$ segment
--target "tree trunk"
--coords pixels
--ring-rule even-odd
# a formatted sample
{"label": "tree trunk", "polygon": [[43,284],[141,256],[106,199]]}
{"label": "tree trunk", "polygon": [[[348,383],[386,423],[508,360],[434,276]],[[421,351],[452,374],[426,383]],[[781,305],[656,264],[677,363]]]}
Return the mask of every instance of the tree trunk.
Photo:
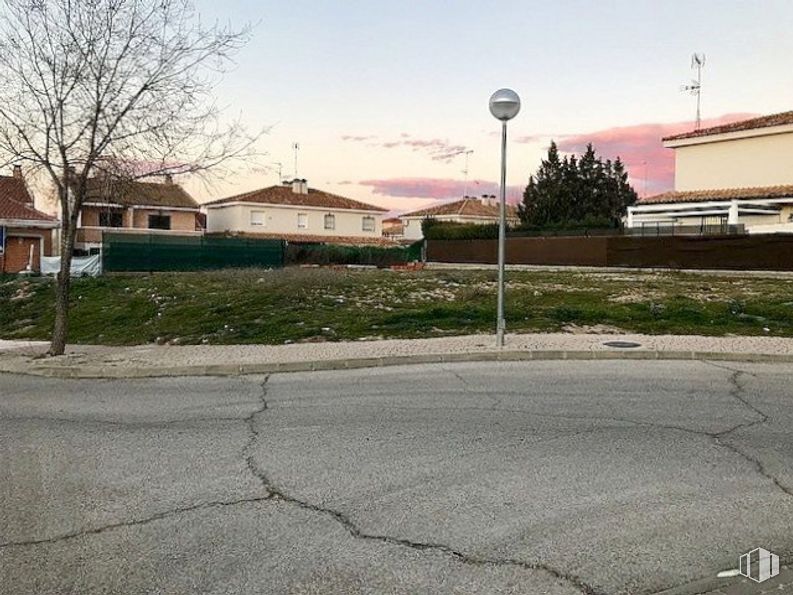
{"label": "tree trunk", "polygon": [[51,356],[63,355],[65,351],[68,335],[69,317],[70,273],[76,229],[71,221],[67,220],[67,228],[64,232],[63,239],[61,243],[61,255],[60,268],[55,281],[55,316],[51,343],[48,353]]}

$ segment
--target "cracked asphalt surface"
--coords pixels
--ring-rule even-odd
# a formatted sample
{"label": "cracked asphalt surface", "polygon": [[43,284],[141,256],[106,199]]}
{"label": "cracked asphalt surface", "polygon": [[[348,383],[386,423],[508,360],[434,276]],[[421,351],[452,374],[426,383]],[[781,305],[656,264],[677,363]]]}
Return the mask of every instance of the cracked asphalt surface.
{"label": "cracked asphalt surface", "polygon": [[648,594],[685,586],[737,565],[737,556],[760,545],[778,554],[786,565],[793,560],[793,460],[791,366],[651,361],[560,361],[432,365],[260,377],[79,381],[0,375],[0,593],[451,593]]}

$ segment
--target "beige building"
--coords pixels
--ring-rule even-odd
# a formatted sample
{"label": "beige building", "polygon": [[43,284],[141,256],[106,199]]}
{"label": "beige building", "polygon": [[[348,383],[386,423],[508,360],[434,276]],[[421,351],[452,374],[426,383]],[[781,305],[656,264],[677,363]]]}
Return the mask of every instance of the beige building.
{"label": "beige building", "polygon": [[627,226],[631,228],[648,227],[660,228],[743,225],[749,233],[793,232],[793,111],[703,129],[664,138],[664,146],[675,151],[675,191],[641,198],[638,204],[628,209]]}
{"label": "beige building", "polygon": [[[443,222],[450,222],[472,224],[490,224],[499,222],[499,208],[497,199],[490,195],[485,195],[480,198],[468,197],[461,200],[439,204],[423,209],[403,214],[399,216],[403,226],[403,237],[407,239],[418,240],[423,238],[422,223],[425,219],[430,218]],[[519,223],[517,209],[511,205],[507,205],[507,224],[512,225]]]}
{"label": "beige building", "polygon": [[167,235],[201,235],[203,225],[199,205],[181,186],[173,182],[171,176],[166,176],[164,183],[120,180],[100,176],[89,178],[86,198],[79,215],[75,249],[77,253],[97,253],[102,245],[103,232],[138,234]]}
{"label": "beige building", "polygon": [[308,187],[306,180],[297,179],[279,186],[273,186],[210,202],[204,205],[207,219],[207,232],[267,238],[285,239],[294,242],[317,243],[378,244],[387,242],[382,236],[382,219],[386,209]]}

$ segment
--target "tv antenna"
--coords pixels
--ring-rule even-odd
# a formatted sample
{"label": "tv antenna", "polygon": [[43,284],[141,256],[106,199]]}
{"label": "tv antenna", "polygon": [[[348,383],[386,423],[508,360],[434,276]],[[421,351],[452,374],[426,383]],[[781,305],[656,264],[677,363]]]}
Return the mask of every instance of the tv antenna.
{"label": "tv antenna", "polygon": [[467,198],[468,177],[469,171],[469,156],[475,151],[468,149],[470,150],[465,150],[461,152],[465,157],[465,164],[464,169],[460,172],[464,174],[464,190],[463,199]]}
{"label": "tv antenna", "polygon": [[295,142],[292,147],[294,151],[294,178],[296,179],[298,176],[298,152],[300,148],[300,147],[299,143]]}
{"label": "tv antenna", "polygon": [[705,53],[693,53],[691,59],[691,68],[697,71],[697,78],[692,80],[690,84],[681,86],[681,91],[687,91],[692,95],[696,96],[696,122],[695,129],[699,130],[701,126],[701,82],[702,70],[705,65]]}
{"label": "tv antenna", "polygon": [[284,165],[280,162],[273,162],[269,168],[272,172],[277,172],[278,178],[278,182],[279,184],[283,182],[282,171]]}

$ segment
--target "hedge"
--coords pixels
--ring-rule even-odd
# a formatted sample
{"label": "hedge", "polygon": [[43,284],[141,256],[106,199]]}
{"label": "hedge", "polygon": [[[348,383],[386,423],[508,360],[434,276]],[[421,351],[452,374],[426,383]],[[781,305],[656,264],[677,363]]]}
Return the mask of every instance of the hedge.
{"label": "hedge", "polygon": [[405,247],[395,247],[385,248],[369,246],[352,246],[329,244],[299,244],[291,243],[287,245],[285,255],[286,264],[313,264],[324,265],[337,264],[366,265],[382,267],[404,264],[421,260],[423,242],[420,241]]}
{"label": "hedge", "polygon": [[[590,220],[582,222],[573,222],[541,226],[534,226],[520,225],[507,228],[507,237],[538,236],[616,235],[621,233],[620,229],[607,221]],[[499,227],[497,223],[487,224],[467,224],[448,222],[433,222],[424,227],[424,237],[429,240],[458,240],[497,239],[499,234]]]}

